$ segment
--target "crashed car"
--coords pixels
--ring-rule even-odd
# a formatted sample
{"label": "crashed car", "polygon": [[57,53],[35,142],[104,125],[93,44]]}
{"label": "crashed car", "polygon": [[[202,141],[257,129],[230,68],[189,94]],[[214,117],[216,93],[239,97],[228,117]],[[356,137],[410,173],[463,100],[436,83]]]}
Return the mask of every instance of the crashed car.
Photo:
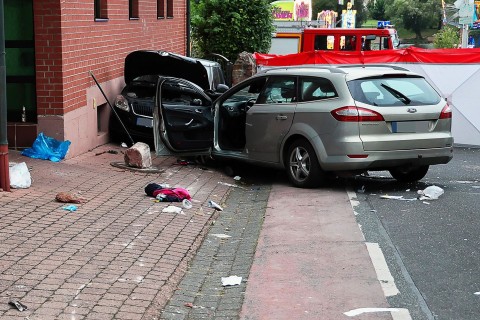
{"label": "crashed car", "polygon": [[[234,86],[213,101],[197,86],[185,80],[168,77],[158,77],[154,115],[155,150],[158,155],[207,155],[217,159],[237,160],[284,169],[293,185],[299,187],[315,187],[325,183],[332,176],[350,174],[354,175],[370,171],[389,170],[395,180],[406,182],[418,181],[426,175],[430,165],[449,163],[453,156],[453,138],[451,132],[452,111],[449,105],[421,75],[399,67],[383,66],[347,66],[341,67],[293,67],[273,68],[257,74]],[[181,94],[182,100],[176,99]]]}
{"label": "crashed car", "polygon": [[207,60],[187,57],[164,51],[156,51],[141,50],[132,52],[125,57],[124,72],[125,86],[114,102],[115,113],[112,111],[109,126],[110,140],[120,142],[130,142],[126,133],[125,128],[135,142],[142,142],[153,143],[152,118],[156,87],[158,75],[169,76],[185,79],[197,85],[211,97],[215,97],[229,88],[226,86],[223,72],[219,63]]}

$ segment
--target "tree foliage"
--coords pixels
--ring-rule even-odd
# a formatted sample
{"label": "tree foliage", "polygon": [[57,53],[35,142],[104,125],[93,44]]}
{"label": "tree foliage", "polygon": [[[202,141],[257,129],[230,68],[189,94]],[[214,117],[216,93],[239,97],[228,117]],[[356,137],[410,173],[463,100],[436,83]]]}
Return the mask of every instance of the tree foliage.
{"label": "tree foliage", "polygon": [[192,16],[191,20],[192,34],[192,39],[195,45],[196,55],[203,56],[209,53],[215,53],[223,55],[233,61],[237,58],[238,54],[244,51],[251,52],[268,52],[271,44],[271,36],[273,29],[271,8],[269,0],[201,0],[196,3],[192,3]]}
{"label": "tree foliage", "polygon": [[372,0],[368,2],[367,8],[369,12],[370,17],[373,19],[379,20],[389,20],[387,19],[386,19],[385,10],[386,10],[385,5],[385,0],[376,0],[374,1]]}
{"label": "tree foliage", "polygon": [[456,48],[457,46],[460,42],[460,38],[459,31],[456,27],[450,26],[444,26],[438,33],[434,35],[434,39],[433,43],[435,48]]}
{"label": "tree foliage", "polygon": [[394,22],[394,24],[402,26],[406,29],[415,32],[417,40],[422,38],[421,33],[422,30],[433,25],[437,26],[441,15],[441,7],[438,0],[386,0],[385,6],[386,8],[385,12],[388,19]]}

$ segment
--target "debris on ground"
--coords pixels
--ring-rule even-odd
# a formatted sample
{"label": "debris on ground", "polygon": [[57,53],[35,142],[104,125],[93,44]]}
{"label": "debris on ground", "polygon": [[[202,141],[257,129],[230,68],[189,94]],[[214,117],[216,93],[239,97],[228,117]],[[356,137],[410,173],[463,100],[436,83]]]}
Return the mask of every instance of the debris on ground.
{"label": "debris on ground", "polygon": [[8,304],[14,307],[18,310],[22,312],[28,309],[27,306],[22,303],[18,300],[11,300]]}
{"label": "debris on ground", "polygon": [[191,201],[191,197],[187,189],[181,188],[176,187],[172,188],[165,184],[164,185],[155,183],[150,183],[144,188],[145,192],[148,196],[153,197],[160,202],[181,202],[186,199]]}
{"label": "debris on ground", "polygon": [[242,277],[234,276],[231,276],[227,277],[222,277],[221,279],[223,287],[224,286],[231,286],[240,285],[242,280]]}
{"label": "debris on ground", "polygon": [[193,303],[185,303],[184,306],[189,308],[193,308],[194,307]]}
{"label": "debris on ground", "polygon": [[211,200],[208,201],[208,206],[215,209],[215,210],[219,211],[223,211],[223,208],[219,205],[213,201]]}
{"label": "debris on ground", "polygon": [[97,156],[101,155],[105,153],[114,154],[118,154],[118,151],[114,150],[105,150],[107,151],[103,151],[95,154],[95,156]]}
{"label": "debris on ground", "polygon": [[212,234],[212,236],[214,236],[218,238],[223,239],[231,238],[231,236],[224,234]]}
{"label": "debris on ground", "polygon": [[393,196],[385,195],[381,195],[380,198],[385,199],[401,200],[404,201],[415,201],[418,199],[416,198],[405,198],[402,196]]}
{"label": "debris on ground", "polygon": [[58,202],[67,203],[74,203],[78,204],[83,203],[87,200],[85,199],[77,196],[77,195],[65,192],[60,192],[55,196],[55,200]]}
{"label": "debris on ground", "polygon": [[168,206],[161,211],[164,213],[171,213],[180,214],[184,214],[182,208],[175,206],[170,205]]}
{"label": "debris on ground", "polygon": [[22,163],[11,163],[10,162],[9,167],[10,187],[13,188],[19,189],[21,188],[25,189],[30,187],[32,182],[31,176],[27,166],[25,162],[20,162]]}
{"label": "debris on ground", "polygon": [[32,158],[37,159],[49,160],[53,162],[58,162],[63,159],[66,155],[70,146],[71,142],[67,140],[65,141],[59,141],[53,138],[45,136],[42,131],[37,137],[33,143],[32,147],[23,150],[21,154],[28,157]]}
{"label": "debris on ground", "polygon": [[244,189],[244,188],[235,184],[233,184],[222,182],[218,182],[218,184],[224,185],[229,187],[233,187],[237,188]]}
{"label": "debris on ground", "polygon": [[62,209],[72,212],[77,210],[77,206],[73,205],[70,205],[62,207]]}
{"label": "debris on ground", "polygon": [[435,200],[439,198],[444,192],[445,191],[441,188],[437,186],[430,186],[423,190],[418,190],[419,198],[419,200]]}
{"label": "debris on ground", "polygon": [[191,209],[192,207],[193,206],[191,201],[187,199],[183,199],[182,204],[183,208],[187,209]]}
{"label": "debris on ground", "polygon": [[192,165],[196,165],[197,163],[193,161],[190,161],[182,159],[177,159],[177,161],[172,165],[179,165],[183,166]]}
{"label": "debris on ground", "polygon": [[148,168],[152,166],[151,154],[149,145],[145,143],[141,142],[137,142],[131,147],[127,149],[124,155],[124,160],[126,165],[137,168]]}
{"label": "debris on ground", "polygon": [[241,177],[239,176],[235,176],[233,179],[236,181],[240,181],[241,179]]}

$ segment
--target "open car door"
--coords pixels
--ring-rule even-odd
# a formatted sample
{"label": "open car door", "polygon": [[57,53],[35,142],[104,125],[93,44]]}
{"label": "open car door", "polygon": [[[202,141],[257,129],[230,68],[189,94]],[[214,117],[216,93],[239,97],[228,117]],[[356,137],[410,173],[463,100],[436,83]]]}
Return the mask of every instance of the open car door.
{"label": "open car door", "polygon": [[212,107],[212,100],[204,93],[203,89],[193,83],[183,79],[159,76],[157,86],[155,101],[155,107],[153,116],[154,120],[153,127],[154,131],[155,149],[157,155],[204,155],[209,154],[213,141],[213,131],[214,129]]}

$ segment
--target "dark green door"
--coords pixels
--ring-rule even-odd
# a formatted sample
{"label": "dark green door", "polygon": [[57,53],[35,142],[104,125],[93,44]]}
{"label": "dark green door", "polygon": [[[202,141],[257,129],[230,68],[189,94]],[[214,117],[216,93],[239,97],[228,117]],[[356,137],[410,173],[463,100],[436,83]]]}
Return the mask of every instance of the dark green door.
{"label": "dark green door", "polygon": [[20,122],[22,119],[22,110],[25,106],[27,122],[36,122],[37,117],[35,79],[34,29],[33,26],[33,0],[4,0],[5,26],[6,68],[7,96],[7,120],[10,122]]}

